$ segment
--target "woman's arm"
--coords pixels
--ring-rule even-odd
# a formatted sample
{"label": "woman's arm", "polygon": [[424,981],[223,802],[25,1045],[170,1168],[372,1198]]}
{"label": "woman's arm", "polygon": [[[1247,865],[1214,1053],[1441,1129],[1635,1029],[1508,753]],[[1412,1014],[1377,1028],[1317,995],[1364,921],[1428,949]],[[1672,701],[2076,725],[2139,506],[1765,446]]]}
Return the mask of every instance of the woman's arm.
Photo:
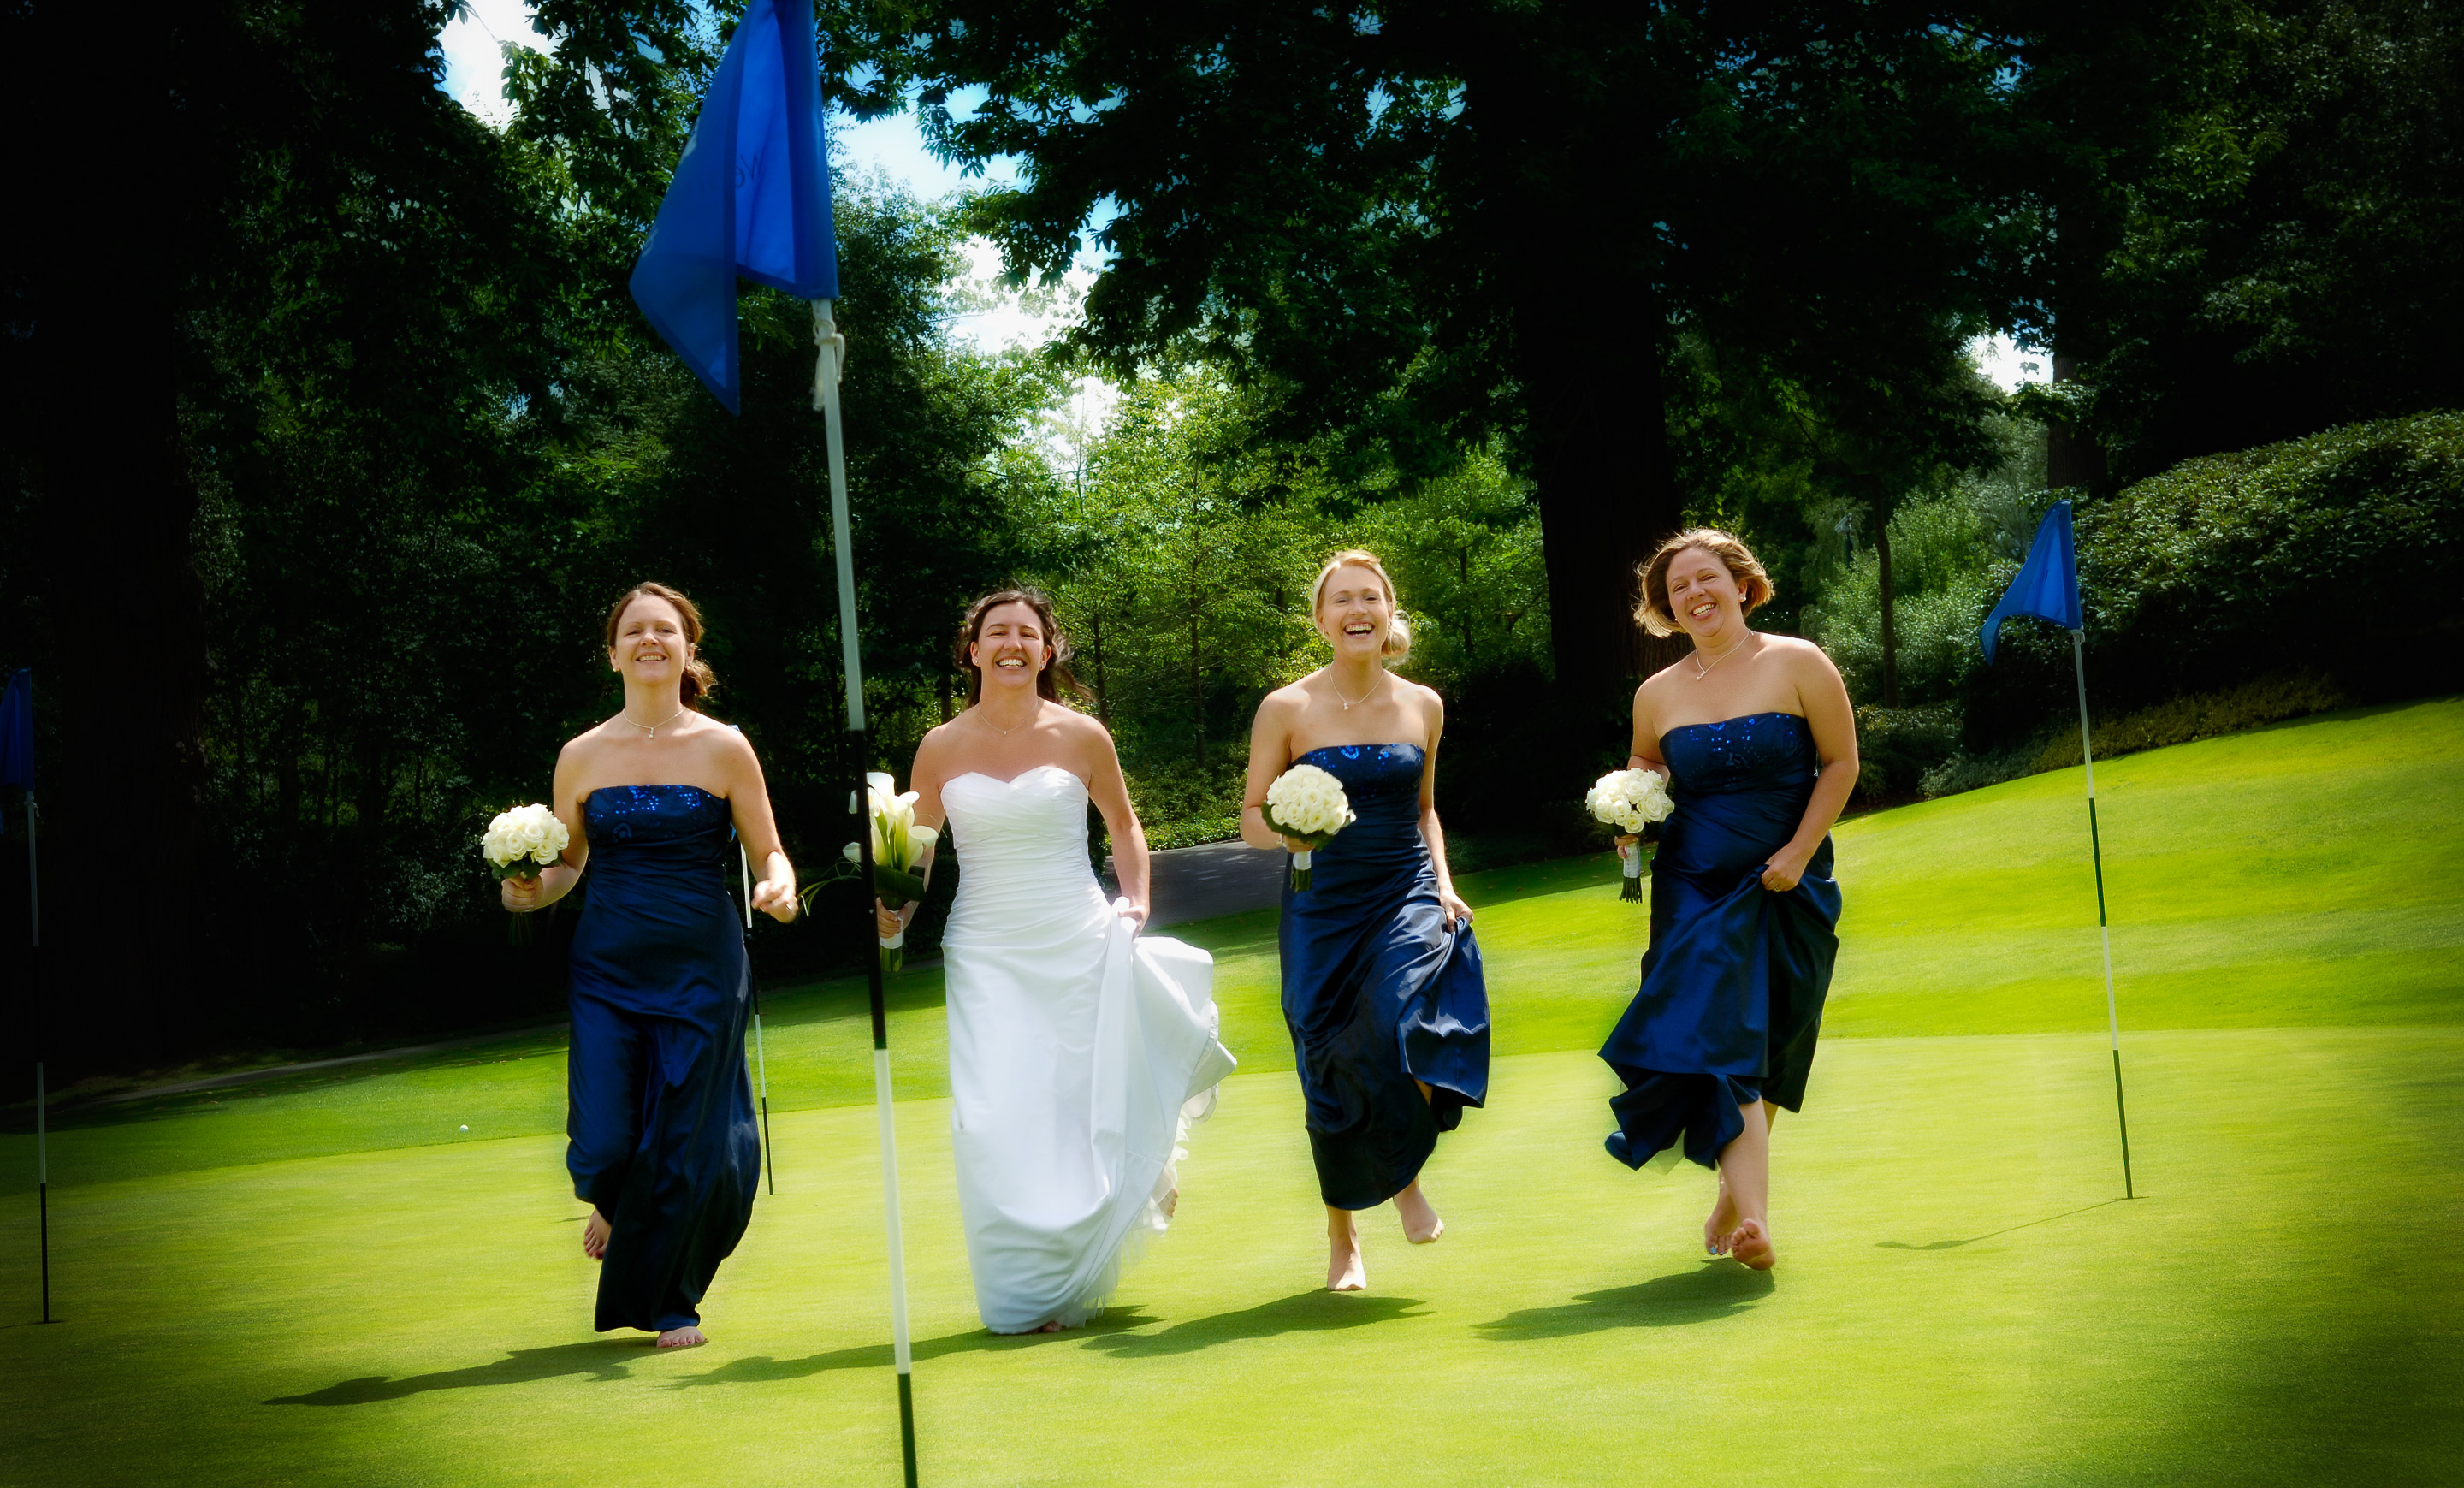
{"label": "woman's arm", "polygon": [[1280,690],[1262,700],[1254,721],[1241,822],[1241,840],[1261,851],[1303,851],[1265,824],[1262,812],[1267,790],[1288,765],[1289,727],[1295,708]]}
{"label": "woman's arm", "polygon": [[793,921],[799,905],[795,875],[778,833],[773,810],[766,793],[766,780],[752,746],[740,732],[730,730],[721,741],[734,822],[751,862],[760,865],[760,877],[752,889],[752,905],[781,922]]}
{"label": "woman's arm", "polygon": [[1664,783],[1671,778],[1671,771],[1657,748],[1661,738],[1655,727],[1654,713],[1646,683],[1637,687],[1632,711],[1632,732],[1627,767],[1649,769],[1661,775]]}
{"label": "woman's arm", "polygon": [[1151,860],[1146,839],[1131,800],[1111,736],[1089,721],[1093,735],[1089,791],[1110,832],[1114,862],[1122,896],[1130,900],[1141,927],[1151,915]]}
{"label": "woman's arm", "polygon": [[559,862],[545,867],[536,878],[507,878],[500,884],[500,902],[512,913],[531,913],[563,898],[577,884],[586,865],[588,847],[576,789],[583,772],[579,740],[569,742],[561,751],[552,785],[552,809],[567,830],[568,844]]}
{"label": "woman's arm", "polygon": [[1434,691],[1424,688],[1428,722],[1420,793],[1419,830],[1428,848],[1440,899],[1449,929],[1460,920],[1468,924],[1474,913],[1454,890],[1447,859],[1442,830],[1434,802],[1434,783],[1444,718],[1442,701]]}
{"label": "woman's arm", "polygon": [[1766,888],[1775,892],[1792,891],[1800,880],[1807,865],[1843,809],[1859,772],[1853,709],[1837,668],[1819,647],[1801,642],[1790,648],[1793,678],[1821,763],[1820,772],[1795,835],[1771,860],[1762,878]]}

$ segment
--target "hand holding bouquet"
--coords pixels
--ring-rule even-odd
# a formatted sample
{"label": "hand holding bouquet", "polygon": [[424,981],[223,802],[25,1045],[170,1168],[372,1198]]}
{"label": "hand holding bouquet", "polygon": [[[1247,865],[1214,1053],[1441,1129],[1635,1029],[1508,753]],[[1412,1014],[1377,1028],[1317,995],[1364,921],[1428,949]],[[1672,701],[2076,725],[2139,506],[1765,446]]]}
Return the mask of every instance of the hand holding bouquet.
{"label": "hand holding bouquet", "polygon": [[[936,830],[914,824],[913,808],[919,797],[917,792],[895,793],[893,776],[883,772],[867,773],[874,895],[883,907],[894,912],[923,899],[926,885],[916,870],[938,838]],[[879,942],[884,972],[893,974],[903,968],[904,928]],[[849,863],[861,863],[861,845],[849,842],[844,851]]]}
{"label": "hand holding bouquet", "polygon": [[[1646,824],[1665,820],[1675,810],[1661,775],[1646,769],[1632,768],[1606,773],[1586,792],[1585,807],[1595,819],[1617,828],[1628,836],[1639,836]],[[1639,841],[1621,844],[1617,849],[1625,870],[1619,899],[1628,901],[1640,901],[1641,849]]]}
{"label": "hand holding bouquet", "polygon": [[1293,765],[1269,786],[1261,812],[1266,826],[1286,837],[1307,843],[1307,847],[1292,855],[1291,886],[1296,893],[1307,890],[1311,882],[1311,854],[1355,819],[1340,781],[1331,773],[1313,765]]}
{"label": "hand holding bouquet", "polygon": [[496,879],[536,878],[543,867],[555,864],[568,845],[568,830],[546,804],[534,804],[515,808],[494,816],[481,841],[482,852]]}

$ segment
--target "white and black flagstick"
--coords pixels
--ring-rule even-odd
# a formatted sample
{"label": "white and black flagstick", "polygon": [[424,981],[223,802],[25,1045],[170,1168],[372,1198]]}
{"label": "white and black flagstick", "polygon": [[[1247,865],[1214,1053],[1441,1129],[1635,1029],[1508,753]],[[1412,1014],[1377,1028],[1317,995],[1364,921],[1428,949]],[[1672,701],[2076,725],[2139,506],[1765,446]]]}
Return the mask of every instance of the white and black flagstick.
{"label": "white and black flagstick", "polygon": [[[838,382],[845,355],[845,342],[836,330],[830,300],[812,300],[818,358],[813,393],[813,405],[825,416],[847,718],[854,774],[848,804],[859,854],[859,883],[869,890],[873,873],[870,826],[867,812],[866,726]],[[891,1082],[881,957],[876,953],[867,955],[890,1266],[893,1357],[900,1409],[905,1483],[916,1488],[917,1464]],[[866,944],[877,939],[872,893],[861,894]]]}
{"label": "white and black flagstick", "polygon": [[2113,977],[2110,939],[2101,864],[2101,843],[2097,820],[2091,736],[2084,680],[2083,630],[2072,630],[2087,799],[2102,954],[2104,982],[2108,1006],[2108,1022],[2126,1198],[2135,1198],[2127,1142],[2127,1129],[2118,1030],[2118,1014]]}
{"label": "white and black flagstick", "polygon": [[42,1033],[44,1019],[41,958],[38,861],[36,847],[38,809],[33,789],[28,788],[24,794],[28,839],[31,945],[29,987],[33,993],[33,1021],[34,1030],[35,1116],[37,1131],[38,1234],[42,1322],[52,1322],[49,1302],[47,1112]]}
{"label": "white and black flagstick", "polygon": [[[751,975],[749,938],[747,951],[758,1080],[764,1174],[769,1192],[775,1195],[775,1158],[767,1108],[766,1059],[763,1044],[758,976]],[[753,881],[750,873],[747,850],[739,837],[739,864],[744,887],[743,917],[748,938],[753,927]]]}

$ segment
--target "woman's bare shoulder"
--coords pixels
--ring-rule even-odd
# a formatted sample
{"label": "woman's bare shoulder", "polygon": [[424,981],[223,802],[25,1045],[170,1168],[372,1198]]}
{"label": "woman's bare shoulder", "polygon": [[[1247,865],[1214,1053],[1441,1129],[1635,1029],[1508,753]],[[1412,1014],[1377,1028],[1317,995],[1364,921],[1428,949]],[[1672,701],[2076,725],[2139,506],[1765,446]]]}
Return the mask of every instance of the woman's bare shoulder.
{"label": "woman's bare shoulder", "polygon": [[1307,683],[1319,673],[1312,673],[1267,693],[1261,700],[1257,715],[1262,721],[1269,718],[1286,719],[1305,711],[1311,700]]}

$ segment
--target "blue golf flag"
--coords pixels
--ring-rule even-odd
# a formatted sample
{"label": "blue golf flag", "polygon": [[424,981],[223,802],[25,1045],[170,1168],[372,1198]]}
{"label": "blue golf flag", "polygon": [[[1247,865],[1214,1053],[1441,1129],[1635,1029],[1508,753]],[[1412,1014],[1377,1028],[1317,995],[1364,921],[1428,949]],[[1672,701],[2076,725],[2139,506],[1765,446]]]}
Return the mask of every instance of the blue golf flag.
{"label": "blue golf flag", "polygon": [[2057,501],[2040,523],[2020,571],[1983,624],[1980,633],[1981,647],[1989,664],[1992,661],[1999,630],[2005,619],[2020,616],[2036,616],[2072,632],[2083,628],[2070,501]]}
{"label": "blue golf flag", "polygon": [[35,786],[33,702],[33,671],[22,668],[13,674],[0,697],[0,786],[17,786],[31,791]]}
{"label": "blue golf flag", "polygon": [[629,282],[646,318],[731,412],[740,412],[736,279],[740,276],[805,300],[837,299],[837,271],[815,26],[810,0],[752,0],[722,58]]}

